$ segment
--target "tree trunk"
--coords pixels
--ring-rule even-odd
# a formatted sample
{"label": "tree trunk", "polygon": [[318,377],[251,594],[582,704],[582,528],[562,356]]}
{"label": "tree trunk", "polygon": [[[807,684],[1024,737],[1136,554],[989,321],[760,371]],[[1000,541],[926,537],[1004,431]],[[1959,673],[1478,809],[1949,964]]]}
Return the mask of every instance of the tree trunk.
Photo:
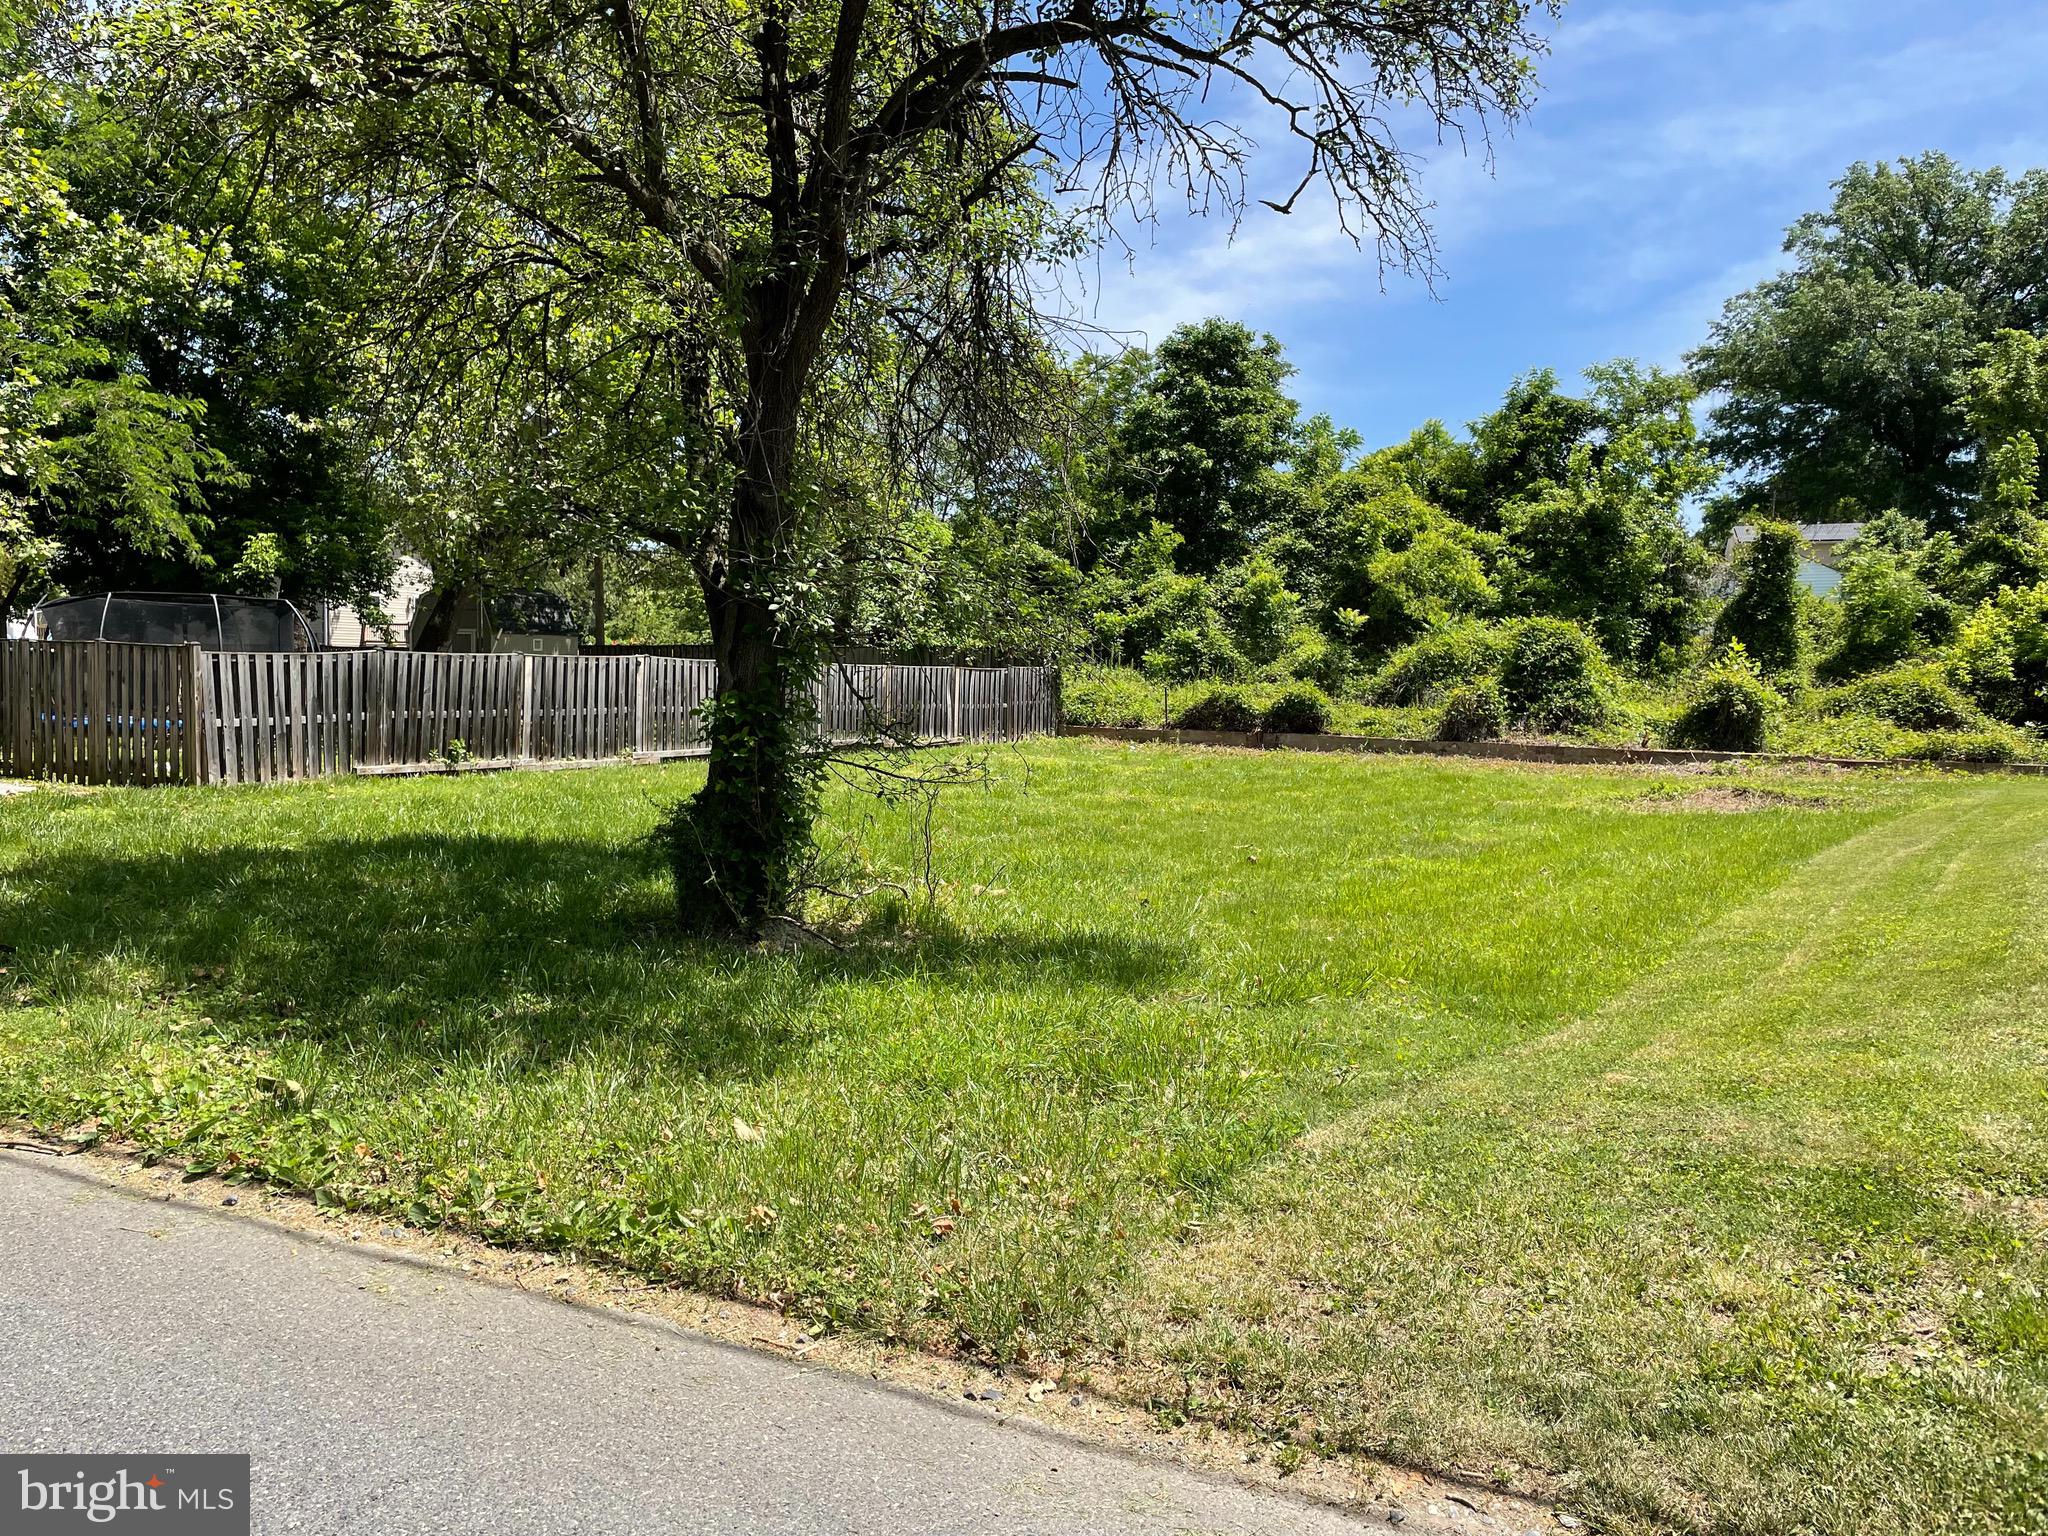
{"label": "tree trunk", "polygon": [[790,502],[795,412],[793,399],[786,399],[788,410],[765,410],[751,418],[733,501],[729,541],[721,559],[701,573],[717,673],[709,726],[710,752],[706,785],[672,816],[666,828],[672,853],[679,919],[692,932],[753,937],[771,917],[787,914],[798,899],[811,850],[821,770],[809,684],[823,652],[814,621],[792,605],[795,514]]}
{"label": "tree trunk", "polygon": [[[686,930],[753,937],[770,918],[790,913],[800,895],[810,856],[823,767],[809,685],[824,656],[820,615],[806,609],[800,569],[803,500],[798,487],[799,442],[806,388],[847,270],[843,208],[797,235],[798,244],[750,292],[741,340],[748,361],[748,391],[737,434],[732,511],[724,549],[700,568],[718,676],[710,720],[710,758],[706,783],[668,822],[679,916]],[[797,195],[800,178],[777,178],[782,193]]]}

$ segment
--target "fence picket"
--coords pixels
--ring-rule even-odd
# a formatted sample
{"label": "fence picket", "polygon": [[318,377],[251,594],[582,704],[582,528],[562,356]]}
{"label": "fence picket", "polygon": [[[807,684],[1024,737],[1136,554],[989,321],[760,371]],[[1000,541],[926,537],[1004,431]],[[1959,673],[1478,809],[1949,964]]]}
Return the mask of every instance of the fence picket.
{"label": "fence picket", "polygon": [[111,682],[119,686],[121,695],[114,723],[120,734],[119,756],[123,761],[112,770],[117,781],[150,785],[156,783],[154,727],[156,657],[150,653],[141,653],[134,657],[132,666],[112,668]]}

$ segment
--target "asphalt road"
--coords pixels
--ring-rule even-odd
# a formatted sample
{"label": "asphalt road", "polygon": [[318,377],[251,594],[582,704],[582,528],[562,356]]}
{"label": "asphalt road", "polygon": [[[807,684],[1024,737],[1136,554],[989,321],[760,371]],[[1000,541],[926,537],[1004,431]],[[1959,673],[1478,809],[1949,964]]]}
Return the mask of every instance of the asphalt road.
{"label": "asphalt road", "polygon": [[254,1529],[267,1532],[528,1536],[670,1533],[1058,1533],[1063,1536],[1214,1532],[1357,1536],[1362,1526],[1339,1513],[957,1410],[865,1380],[737,1349],[668,1326],[485,1285],[233,1215],[149,1201],[28,1156],[0,1153],[0,1452],[251,1453]]}

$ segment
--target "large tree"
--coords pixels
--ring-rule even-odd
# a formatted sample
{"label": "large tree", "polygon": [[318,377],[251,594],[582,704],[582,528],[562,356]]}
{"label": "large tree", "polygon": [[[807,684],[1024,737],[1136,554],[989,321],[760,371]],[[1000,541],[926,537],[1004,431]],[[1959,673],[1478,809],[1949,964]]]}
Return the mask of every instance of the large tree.
{"label": "large tree", "polygon": [[320,212],[284,207],[239,176],[222,183],[214,166],[142,154],[138,146],[111,135],[67,168],[73,204],[97,221],[136,216],[195,229],[213,282],[107,321],[100,329],[112,348],[130,357],[151,389],[200,405],[199,436],[233,473],[208,487],[194,519],[195,547],[147,552],[84,540],[69,551],[59,574],[72,590],[114,587],[277,589],[292,597],[364,600],[383,588],[391,572],[387,510],[359,431],[356,395],[363,369],[351,316],[364,285],[362,242]]}
{"label": "large tree", "polygon": [[148,558],[197,553],[205,527],[203,496],[232,480],[233,468],[204,438],[205,402],[152,381],[129,337],[153,311],[194,303],[213,290],[204,251],[181,226],[81,209],[66,174],[66,151],[81,135],[79,93],[55,78],[49,67],[57,49],[56,15],[45,6],[0,0],[0,98],[8,108],[0,130],[0,617],[43,592],[79,552],[93,548]]}
{"label": "large tree", "polygon": [[1967,171],[1945,156],[1932,153],[1891,165],[1855,165],[1836,185],[1832,206],[1798,220],[1786,236],[1789,269],[1731,300],[1693,361],[1703,388],[1724,394],[1712,417],[1711,448],[1747,476],[1736,494],[1717,505],[1708,522],[1712,535],[1752,509],[1807,521],[1827,519],[1845,502],[1871,513],[1896,508],[1937,528],[1962,526],[1980,476],[1964,402],[1966,375],[1982,347],[2003,329],[2048,333],[2048,172]]}
{"label": "large tree", "polygon": [[1587,369],[1584,397],[1565,396],[1547,371],[1517,380],[1498,411],[1472,424],[1479,483],[1465,502],[1465,516],[1500,530],[1507,541],[1500,574],[1508,609],[1571,618],[1589,627],[1613,656],[1643,666],[1674,664],[1695,626],[1704,558],[1681,522],[1685,504],[1716,477],[1691,417],[1694,388],[1687,379],[1623,359]]}
{"label": "large tree", "polygon": [[1272,124],[1301,153],[1275,207],[1320,181],[1383,260],[1428,262],[1429,230],[1393,121],[1454,131],[1526,108],[1539,38],[1529,0],[1252,0],[1214,6],[1095,0],[605,0],[169,0],[138,28],[147,81],[181,132],[209,131],[374,226],[407,267],[405,326],[390,344],[416,378],[485,361],[508,332],[547,377],[557,341],[621,375],[593,396],[625,419],[646,408],[677,425],[678,500],[644,529],[689,551],[703,590],[719,672],[707,783],[673,825],[682,916],[693,925],[751,932],[791,900],[808,843],[818,771],[802,699],[826,621],[816,564],[841,465],[884,455],[908,464],[933,436],[1015,424],[1007,381],[1041,355],[1031,301],[1042,264],[1074,248],[1073,229],[1143,204],[1157,176],[1179,180],[1233,213],[1242,203],[1252,120]]}
{"label": "large tree", "polygon": [[1273,517],[1277,467],[1294,450],[1297,406],[1283,391],[1292,369],[1278,341],[1231,320],[1213,318],[1177,327],[1153,352],[1134,359],[1137,379],[1114,426],[1103,482],[1097,538],[1128,541],[1157,519],[1182,536],[1178,562],[1184,571],[1207,575],[1244,556]]}
{"label": "large tree", "polygon": [[254,165],[223,164],[202,138],[147,134],[114,89],[97,9],[63,0],[0,0],[0,71],[8,134],[0,222],[7,327],[23,400],[34,393],[44,451],[17,481],[17,523],[33,523],[43,576],[73,590],[129,586],[192,587],[275,581],[294,594],[363,596],[386,575],[385,540],[351,423],[352,295],[363,287],[364,244],[323,210],[290,208],[266,193]]}
{"label": "large tree", "polygon": [[1530,494],[1540,483],[1561,484],[1568,478],[1573,453],[1583,444],[1598,437],[1605,426],[1600,410],[1588,399],[1564,393],[1553,369],[1536,370],[1513,381],[1496,411],[1468,425],[1472,436],[1473,483],[1469,492],[1455,504],[1475,525],[1498,529],[1504,505]]}

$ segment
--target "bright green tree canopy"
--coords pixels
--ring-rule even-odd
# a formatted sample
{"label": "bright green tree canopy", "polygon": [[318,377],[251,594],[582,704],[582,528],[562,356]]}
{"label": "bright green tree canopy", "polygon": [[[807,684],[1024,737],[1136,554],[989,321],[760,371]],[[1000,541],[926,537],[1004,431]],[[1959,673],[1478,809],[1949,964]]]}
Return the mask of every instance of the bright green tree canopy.
{"label": "bright green tree canopy", "polygon": [[1973,172],[1933,153],[1892,165],[1855,165],[1836,185],[1831,207],[1798,220],[1786,237],[1789,269],[1731,300],[1693,360],[1703,387],[1725,394],[1713,415],[1710,445],[1748,478],[1742,492],[1709,525],[1719,533],[1745,509],[1762,508],[1799,521],[1828,521],[1844,502],[1872,513],[1895,507],[1941,528],[1965,522],[1977,480],[1963,382],[1983,346],[2001,331],[2048,332],[2048,173]]}

